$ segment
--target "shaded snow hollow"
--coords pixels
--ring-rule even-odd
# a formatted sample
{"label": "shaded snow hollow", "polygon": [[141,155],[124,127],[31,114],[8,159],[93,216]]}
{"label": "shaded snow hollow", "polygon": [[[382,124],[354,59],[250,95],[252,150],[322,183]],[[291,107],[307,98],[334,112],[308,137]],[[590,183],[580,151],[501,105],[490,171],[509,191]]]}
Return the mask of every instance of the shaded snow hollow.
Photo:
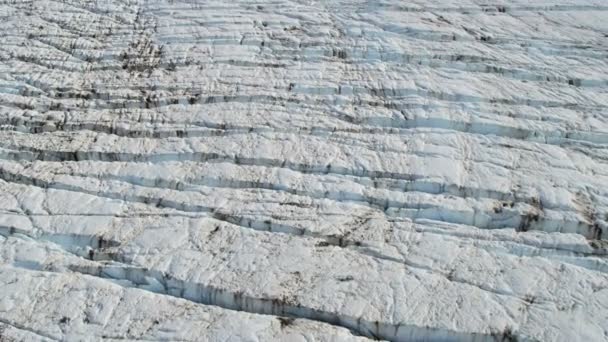
{"label": "shaded snow hollow", "polygon": [[2,0],[0,8],[0,340],[31,341],[53,340],[290,341],[347,341],[375,339],[405,341],[608,341],[608,5],[605,0],[501,0],[489,3],[481,0],[218,1],[140,0],[102,1]]}

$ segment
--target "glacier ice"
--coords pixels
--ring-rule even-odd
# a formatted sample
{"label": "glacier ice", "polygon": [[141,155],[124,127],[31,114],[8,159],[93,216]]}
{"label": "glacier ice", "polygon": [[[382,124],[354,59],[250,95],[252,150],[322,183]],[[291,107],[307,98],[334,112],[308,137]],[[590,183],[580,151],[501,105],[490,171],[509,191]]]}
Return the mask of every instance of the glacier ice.
{"label": "glacier ice", "polygon": [[608,341],[608,5],[602,0],[502,0],[490,3],[479,0],[358,0],[196,1],[184,0],[56,1],[7,0],[0,2],[0,330],[0,340],[146,340],[349,341],[373,339],[405,341]]}

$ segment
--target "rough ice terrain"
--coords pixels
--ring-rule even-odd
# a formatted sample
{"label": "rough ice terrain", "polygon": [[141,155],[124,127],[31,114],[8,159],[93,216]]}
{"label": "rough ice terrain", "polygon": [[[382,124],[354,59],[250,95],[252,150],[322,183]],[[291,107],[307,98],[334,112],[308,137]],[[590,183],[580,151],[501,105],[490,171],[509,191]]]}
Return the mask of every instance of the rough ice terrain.
{"label": "rough ice terrain", "polygon": [[119,0],[0,0],[0,341],[78,340],[263,341],[348,341],[375,339],[402,341],[608,341],[608,2],[604,0],[271,0]]}

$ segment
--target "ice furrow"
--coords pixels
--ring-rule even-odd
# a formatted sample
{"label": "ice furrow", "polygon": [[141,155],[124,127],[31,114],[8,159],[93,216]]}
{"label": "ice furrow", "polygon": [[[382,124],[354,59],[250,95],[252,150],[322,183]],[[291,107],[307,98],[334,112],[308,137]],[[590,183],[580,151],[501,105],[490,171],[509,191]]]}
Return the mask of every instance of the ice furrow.
{"label": "ice furrow", "polygon": [[[207,305],[211,305],[226,309],[251,313],[299,318],[303,318],[345,327],[361,335],[376,338],[381,337],[385,334],[402,334],[404,328],[409,336],[446,336],[454,334],[455,332],[417,327],[396,326],[392,327],[376,322],[367,322],[348,317],[341,317],[333,314],[304,307],[296,303],[292,303],[284,298],[252,298],[240,292],[231,293],[219,288],[181,281],[161,272],[135,266],[120,265],[124,260],[118,259],[119,264],[95,265],[69,265],[70,270],[85,274],[108,279],[127,280],[134,286],[158,293],[165,294]],[[483,340],[493,340],[495,333],[488,336],[481,334],[472,334]],[[456,335],[467,339],[472,337],[456,333]]]}
{"label": "ice furrow", "polygon": [[[21,132],[26,131],[32,134],[59,131],[63,132],[88,131],[114,135],[122,137],[149,138],[162,139],[172,137],[187,138],[211,136],[221,136],[237,134],[266,132],[279,133],[292,133],[318,135],[328,135],[338,132],[371,134],[375,133],[388,134],[404,134],[403,129],[431,128],[437,128],[481,135],[492,135],[520,140],[529,141],[560,146],[566,148],[573,145],[589,146],[598,149],[608,149],[608,135],[601,133],[578,131],[551,131],[529,130],[483,122],[465,122],[451,121],[431,118],[427,119],[420,119],[416,118],[401,121],[393,119],[388,119],[379,118],[360,123],[368,125],[357,128],[340,129],[323,127],[304,127],[295,131],[291,129],[281,129],[265,127],[249,127],[218,129],[219,125],[208,125],[209,130],[181,128],[170,130],[160,128],[151,130],[142,129],[138,130],[129,129],[122,125],[95,123],[70,123],[47,121],[30,121],[26,122],[13,118],[0,123],[4,130],[10,129]],[[32,105],[21,103],[12,103],[4,102],[4,106],[11,106],[21,109],[34,109]],[[399,131],[390,131],[395,128]]]}
{"label": "ice furrow", "polygon": [[[420,218],[438,220],[451,223],[466,224],[481,228],[491,229],[506,228],[515,228],[521,231],[535,230],[554,231],[565,231],[574,232],[595,239],[602,239],[604,220],[594,222],[576,221],[546,217],[544,210],[533,209],[527,212],[521,210],[495,209],[485,212],[478,212],[475,207],[458,210],[451,210],[447,206],[440,209],[434,206],[425,207],[422,201],[410,203],[398,203],[387,198],[377,199],[366,197],[358,197],[350,198],[348,194],[338,193],[339,197],[333,198],[327,192],[317,198],[326,198],[341,202],[362,204],[380,210],[389,216],[404,217],[415,219]],[[245,227],[258,230],[285,233],[298,236],[303,235],[318,235],[307,229],[273,222],[273,220],[258,220],[225,212],[216,206],[200,204],[189,204],[185,201],[187,192],[160,190],[156,193],[147,191],[134,191],[121,185],[116,186],[116,190],[100,190],[106,188],[113,188],[108,180],[108,185],[99,184],[97,188],[87,179],[83,182],[73,183],[63,182],[53,178],[47,180],[13,172],[6,168],[0,168],[0,178],[8,182],[16,182],[27,185],[31,185],[45,189],[50,188],[84,193],[102,197],[130,202],[137,202],[164,208],[170,208],[185,212],[200,213],[209,213],[215,218]],[[348,244],[340,238],[332,238],[328,240],[332,244]],[[160,189],[166,189],[161,184]]]}
{"label": "ice furrow", "polygon": [[[604,150],[608,144],[608,135],[604,132],[567,129],[563,130],[554,130],[550,127],[533,129],[512,125],[505,125],[493,120],[489,120],[481,117],[464,120],[413,116],[402,109],[398,115],[406,118],[386,117],[378,117],[358,118],[344,115],[339,112],[333,114],[335,118],[344,121],[348,128],[330,127],[306,127],[287,129],[263,127],[244,127],[240,125],[199,123],[206,127],[217,130],[208,132],[189,129],[185,126],[173,129],[163,129],[161,125],[152,130],[143,129],[139,130],[129,129],[122,125],[100,122],[92,123],[31,119],[27,119],[3,116],[0,124],[9,129],[34,133],[61,131],[69,132],[85,130],[126,137],[164,138],[169,137],[199,137],[209,135],[225,135],[246,132],[255,133],[267,131],[306,134],[331,134],[337,132],[362,133],[407,134],[407,130],[426,128],[447,130],[485,136],[495,136],[518,140],[554,145],[566,148],[579,145]],[[58,102],[38,104],[27,101],[12,101],[4,101],[3,106],[18,109],[34,110],[40,106],[55,111],[62,108],[62,104]],[[143,109],[155,107],[152,101],[166,102],[169,107],[181,102],[186,103],[189,99],[150,100],[149,98],[136,107]],[[78,96],[82,100],[86,100],[89,96],[85,94]],[[245,99],[238,103],[253,103]],[[192,125],[192,122],[183,122],[182,125]],[[138,103],[131,100],[130,104]],[[208,103],[218,103],[213,100]]]}
{"label": "ice furrow", "polygon": [[[44,318],[34,312],[27,321],[11,312],[6,312],[4,307],[0,309],[8,318],[1,321],[50,340],[83,339],[94,337],[105,340],[162,340],[172,335],[174,341],[196,341],[203,334],[217,340],[229,338],[278,339],[301,338],[312,341],[362,341],[366,338],[351,335],[350,330],[308,320],[254,314],[225,309],[217,306],[203,305],[161,294],[156,291],[143,288],[135,288],[135,284],[125,282],[110,282],[101,278],[73,273],[23,270],[18,267],[10,267],[2,266],[0,272],[9,283],[0,283],[1,288],[13,290],[16,284],[24,289],[32,290],[31,282],[43,288],[51,289],[53,293],[38,294],[34,306],[51,307],[57,316],[52,324],[44,324]],[[183,324],[192,321],[198,328],[174,332],[170,329],[173,324]],[[151,312],[135,314],[131,312],[134,305],[143,305],[150,308]],[[233,325],[235,320],[241,324],[245,323],[255,326],[257,331],[251,332]],[[24,337],[2,328],[3,336],[9,340],[13,337]],[[55,307],[63,300],[71,296],[71,305]],[[89,334],[78,330],[85,325],[89,330]],[[59,286],[61,290],[52,290],[49,285]],[[74,295],[74,291],[87,296]],[[43,280],[49,284],[40,284]],[[31,283],[23,283],[27,279]]]}
{"label": "ice furrow", "polygon": [[[430,176],[415,172],[412,168],[400,169],[408,172],[372,171],[353,169],[351,165],[337,166],[330,163],[323,165],[315,165],[295,163],[288,160],[281,160],[259,157],[251,157],[224,155],[213,152],[186,152],[170,154],[166,153],[134,154],[129,152],[81,151],[66,151],[44,150],[11,144],[12,150],[4,150],[2,154],[5,159],[19,161],[32,161],[61,162],[80,161],[156,163],[160,164],[173,161],[192,162],[232,163],[236,166],[254,166],[287,169],[304,174],[345,176],[349,179],[359,178],[357,182],[363,185],[378,188],[382,188],[398,191],[417,191],[435,194],[447,193],[461,197],[479,197],[490,198],[505,201],[521,201],[534,205],[539,205],[541,201],[537,196],[524,195],[513,191],[513,187],[505,191],[472,187],[460,182],[448,181],[437,183]],[[449,160],[461,163],[485,163],[494,169],[503,169],[507,172],[512,172],[522,167],[516,164],[496,163],[492,160],[487,161],[469,157],[463,159],[455,158]],[[418,158],[438,158],[443,156],[426,153],[421,153],[411,149],[397,154],[415,163]],[[575,171],[572,167],[563,168],[557,165],[551,168],[552,172]],[[601,171],[602,163],[590,171],[592,175],[597,176],[602,175]],[[542,158],[546,150],[538,150],[531,156],[526,158]],[[544,201],[543,207],[555,208],[550,202]],[[577,170],[577,174],[581,176],[589,173],[589,171]],[[506,145],[505,153],[517,146]],[[534,168],[528,168],[527,172],[539,172]],[[545,177],[552,177],[548,173],[540,172]],[[521,187],[521,184],[514,184],[515,188]],[[369,150],[375,149],[372,144]],[[57,144],[51,140],[50,144]],[[15,136],[21,140],[23,137]]]}
{"label": "ice furrow", "polygon": [[308,308],[297,303],[290,303],[283,298],[259,298],[251,297],[238,292],[228,292],[223,289],[194,283],[187,283],[155,271],[133,267],[125,268],[104,266],[97,268],[85,267],[81,268],[73,267],[72,271],[104,278],[131,281],[135,286],[142,287],[156,286],[149,283],[152,278],[163,288],[154,288],[154,292],[166,294],[198,303],[215,306],[226,309],[257,314],[292,317],[326,323],[348,329],[358,335],[377,340],[382,339],[390,340],[400,336],[410,336],[414,338],[435,339],[447,336],[453,338],[465,340],[494,341],[513,337],[511,332],[485,334],[477,333],[460,333],[446,329],[430,329],[425,327],[398,325],[391,325],[378,322],[368,322],[356,317],[343,316]]}
{"label": "ice furrow", "polygon": [[28,162],[38,161],[49,162],[79,162],[88,161],[111,162],[154,163],[159,163],[175,161],[188,162],[232,163],[236,165],[249,166],[256,166],[287,169],[305,174],[309,174],[347,176],[365,178],[373,180],[416,181],[424,177],[424,175],[413,173],[358,169],[350,168],[330,164],[322,165],[306,164],[294,162],[284,159],[276,159],[260,157],[252,157],[233,155],[225,155],[214,152],[195,152],[138,154],[127,152],[85,151],[80,150],[74,151],[48,150],[10,144],[2,146],[11,150],[4,149],[0,155],[6,160]]}

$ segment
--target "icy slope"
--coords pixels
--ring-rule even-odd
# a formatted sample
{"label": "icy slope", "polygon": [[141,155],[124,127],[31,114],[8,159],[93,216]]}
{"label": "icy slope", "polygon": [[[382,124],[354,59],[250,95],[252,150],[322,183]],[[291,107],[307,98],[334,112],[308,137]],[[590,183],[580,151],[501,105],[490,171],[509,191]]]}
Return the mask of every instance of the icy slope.
{"label": "icy slope", "polygon": [[74,1],[0,1],[0,340],[244,340],[327,341],[344,340],[599,341],[608,340],[608,4],[604,0],[416,1]]}

